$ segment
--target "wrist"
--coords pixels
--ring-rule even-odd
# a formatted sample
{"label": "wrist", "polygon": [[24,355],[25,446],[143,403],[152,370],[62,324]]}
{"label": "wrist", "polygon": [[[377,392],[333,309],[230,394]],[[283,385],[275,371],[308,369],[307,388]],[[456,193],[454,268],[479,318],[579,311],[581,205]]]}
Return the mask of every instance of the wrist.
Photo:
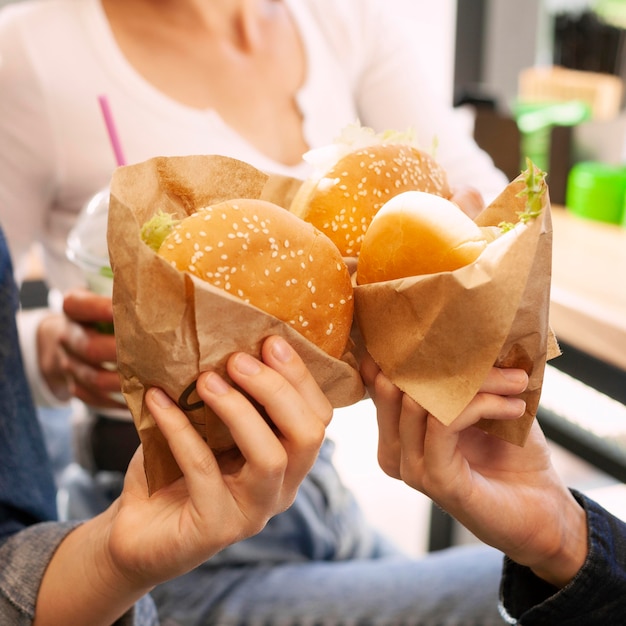
{"label": "wrist", "polygon": [[110,548],[110,531],[115,515],[116,503],[103,513],[83,523],[66,536],[59,546],[44,575],[38,596],[35,626],[55,625],[61,623],[90,626],[103,626],[113,623],[131,608],[150,589],[129,578],[115,565]]}
{"label": "wrist", "polygon": [[530,566],[533,573],[542,579],[558,588],[563,588],[573,579],[584,564],[588,553],[588,536],[586,512],[578,503],[570,493],[567,505],[562,510],[562,519],[560,537],[548,555],[539,562]]}

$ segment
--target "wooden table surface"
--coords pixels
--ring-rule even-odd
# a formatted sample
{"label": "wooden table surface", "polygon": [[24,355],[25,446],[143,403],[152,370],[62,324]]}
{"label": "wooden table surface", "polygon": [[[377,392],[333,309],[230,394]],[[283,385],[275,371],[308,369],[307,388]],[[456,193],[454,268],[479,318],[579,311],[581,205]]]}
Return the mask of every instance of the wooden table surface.
{"label": "wooden table surface", "polygon": [[551,324],[557,338],[600,359],[626,370],[626,228],[581,218],[559,206],[552,206],[553,234],[553,256],[551,306]]}

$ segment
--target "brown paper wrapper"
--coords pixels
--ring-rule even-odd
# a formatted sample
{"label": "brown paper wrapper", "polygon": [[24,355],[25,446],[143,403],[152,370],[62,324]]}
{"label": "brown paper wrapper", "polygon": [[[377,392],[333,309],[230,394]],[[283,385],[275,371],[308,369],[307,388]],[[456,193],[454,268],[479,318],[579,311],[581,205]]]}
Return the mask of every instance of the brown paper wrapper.
{"label": "brown paper wrapper", "polygon": [[[530,379],[527,391],[522,396],[526,402],[526,413],[516,421],[482,420],[479,425],[486,431],[518,445],[524,445],[539,403],[546,360],[560,353],[549,327],[549,305],[551,274],[552,233],[549,197],[547,187],[542,199],[541,214],[526,224],[520,224],[491,243],[474,263],[455,271],[415,277],[355,287],[355,315],[364,346],[388,378],[444,424],[450,424],[474,398],[492,365],[525,368]],[[496,226],[503,221],[517,223],[521,212],[525,210],[526,198],[519,193],[525,189],[524,177],[520,175],[475,220],[481,226]]]}
{"label": "brown paper wrapper", "polygon": [[200,401],[195,391],[195,382],[200,372],[211,369],[225,375],[225,362],[233,352],[242,350],[258,356],[263,339],[272,334],[284,336],[301,356],[334,407],[347,406],[361,399],[364,391],[353,355],[348,351],[341,360],[330,357],[283,322],[192,276],[174,269],[141,240],[140,229],[149,218],[160,210],[181,218],[204,206],[234,198],[260,198],[287,207],[300,181],[281,176],[270,176],[241,161],[219,156],[192,156],[188,157],[160,157],[116,170],[111,181],[108,232],[109,253],[113,272],[113,306],[119,370],[123,391],[144,448],[145,467],[150,494],[179,477],[180,470],[144,403],[144,393],[150,386],[158,386],[177,402],[202,436],[217,453],[233,450],[234,442],[229,431],[214,413]]}

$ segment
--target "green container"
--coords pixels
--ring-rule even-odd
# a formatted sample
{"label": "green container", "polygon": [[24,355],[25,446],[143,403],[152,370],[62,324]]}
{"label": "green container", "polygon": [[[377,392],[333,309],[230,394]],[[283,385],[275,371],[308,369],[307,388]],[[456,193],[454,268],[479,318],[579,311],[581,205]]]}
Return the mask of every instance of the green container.
{"label": "green container", "polygon": [[569,211],[582,217],[609,223],[621,224],[624,218],[624,207],[626,195],[626,168],[597,162],[588,161],[575,164],[571,169],[568,177],[566,193],[566,206]]}

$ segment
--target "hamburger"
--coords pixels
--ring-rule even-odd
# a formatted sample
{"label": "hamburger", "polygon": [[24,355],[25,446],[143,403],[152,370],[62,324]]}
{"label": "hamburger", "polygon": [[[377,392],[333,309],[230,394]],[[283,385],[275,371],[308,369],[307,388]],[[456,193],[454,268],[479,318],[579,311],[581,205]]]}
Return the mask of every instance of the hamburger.
{"label": "hamburger", "polygon": [[300,187],[292,200],[290,211],[312,224],[331,239],[345,257],[355,257],[359,255],[363,238],[374,216],[386,202],[398,194],[410,190],[419,190],[447,198],[451,198],[451,190],[445,172],[431,155],[417,147],[410,133],[390,133],[376,134],[370,129],[350,127],[334,145],[307,153],[304,158],[314,165],[314,172]]}
{"label": "hamburger", "polygon": [[408,277],[456,270],[475,261],[491,241],[500,232],[500,228],[481,228],[464,213],[456,204],[440,196],[418,191],[408,191],[396,196],[385,204],[377,213],[364,236],[357,264],[356,280],[359,285]]}
{"label": "hamburger", "polygon": [[348,269],[335,245],[313,226],[278,205],[258,199],[243,198],[226,201],[202,208],[178,221],[165,214],[158,214],[143,226],[142,239],[176,269],[193,275],[288,324],[330,356],[337,358],[342,356],[348,343],[353,314],[353,290]]}

